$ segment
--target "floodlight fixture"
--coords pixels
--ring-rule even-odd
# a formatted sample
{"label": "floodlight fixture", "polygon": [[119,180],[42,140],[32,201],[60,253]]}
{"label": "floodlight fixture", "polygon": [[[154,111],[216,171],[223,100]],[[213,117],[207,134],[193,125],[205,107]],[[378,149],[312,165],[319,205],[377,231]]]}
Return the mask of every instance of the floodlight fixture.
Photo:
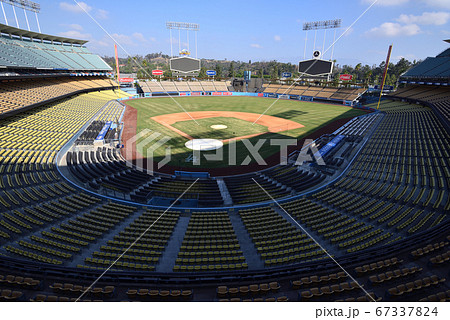
{"label": "floodlight fixture", "polygon": [[34,12],[39,13],[41,8],[40,4],[31,1],[25,0],[0,0],[1,2],[20,8]]}
{"label": "floodlight fixture", "polygon": [[172,22],[168,21],[170,22],[166,22],[166,28],[168,29],[187,30],[195,31],[199,31],[200,27],[199,24],[194,23],[178,22]]}
{"label": "floodlight fixture", "polygon": [[3,3],[10,5],[12,7],[14,15],[17,28],[19,28],[19,23],[16,12],[15,8],[17,7],[18,8],[23,9],[28,29],[28,31],[31,31],[29,22],[28,17],[26,13],[26,10],[30,11],[35,13],[36,21],[38,26],[39,32],[40,33],[41,31],[39,21],[37,14],[40,13],[41,8],[40,4],[27,0],[0,0],[0,3],[3,14],[6,24],[7,25],[9,25],[5,10]]}
{"label": "floodlight fixture", "polygon": [[313,22],[307,22],[303,24],[303,30],[306,31],[310,30],[329,29],[336,29],[341,27],[342,21],[341,19],[336,19],[334,20],[317,21]]}
{"label": "floodlight fixture", "polygon": [[[195,54],[197,58],[197,33],[200,29],[200,25],[196,23],[183,22],[179,22],[167,21],[166,24],[166,28],[169,29],[170,33],[171,56],[172,57],[174,57],[173,51],[172,30],[178,30],[178,56],[179,56],[185,55],[185,51],[190,53],[189,46],[189,31],[194,31],[195,39]],[[182,50],[181,45],[181,30],[185,30],[186,32],[187,40],[187,44],[188,48],[186,50]]]}
{"label": "floodlight fixture", "polygon": [[314,39],[313,50],[316,50],[316,39],[318,30],[324,30],[323,42],[322,53],[325,54],[325,41],[326,33],[327,29],[334,29],[334,38],[332,47],[331,60],[333,55],[334,49],[334,44],[336,36],[336,30],[341,28],[342,23],[342,19],[335,19],[333,20],[328,20],[309,22],[305,22],[303,25],[303,31],[306,31],[305,43],[304,52],[304,59],[306,59],[306,52],[308,37],[308,31],[314,31]]}

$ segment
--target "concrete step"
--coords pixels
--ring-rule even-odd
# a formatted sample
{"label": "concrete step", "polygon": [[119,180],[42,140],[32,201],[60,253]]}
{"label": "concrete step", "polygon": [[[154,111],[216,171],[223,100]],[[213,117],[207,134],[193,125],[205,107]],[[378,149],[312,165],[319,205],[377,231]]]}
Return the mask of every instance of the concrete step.
{"label": "concrete step", "polygon": [[248,270],[259,270],[264,268],[264,261],[260,257],[255,246],[254,245],[238,213],[229,213],[230,220],[232,224],[240,245],[240,250],[242,251],[248,265]]}
{"label": "concrete step", "polygon": [[219,178],[219,179],[216,180],[220,191],[223,199],[224,203],[225,206],[229,206],[233,205],[233,201],[231,196],[225,183],[224,180]]}
{"label": "concrete step", "polygon": [[181,246],[189,223],[190,217],[180,216],[180,217],[174,229],[167,245],[160,259],[160,261],[156,268],[156,272],[172,272],[175,265],[179,250]]}

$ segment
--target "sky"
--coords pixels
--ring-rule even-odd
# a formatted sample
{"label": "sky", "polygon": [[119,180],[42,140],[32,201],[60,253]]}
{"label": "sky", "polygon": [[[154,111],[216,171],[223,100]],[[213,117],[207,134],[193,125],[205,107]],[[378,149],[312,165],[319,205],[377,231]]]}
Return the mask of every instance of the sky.
{"label": "sky", "polygon": [[[397,62],[402,56],[412,61],[436,55],[450,46],[442,40],[450,38],[450,0],[380,0],[358,20],[354,23],[375,0],[330,0],[314,1],[292,0],[269,1],[263,0],[227,1],[213,0],[205,1],[185,0],[155,1],[77,0],[79,5],[73,0],[58,1],[40,0],[41,12],[38,16],[42,33],[88,40],[87,48],[102,56],[114,56],[113,41],[108,34],[119,43],[119,56],[123,56],[161,52],[171,55],[170,34],[165,25],[167,21],[198,23],[201,27],[197,34],[198,58],[247,61],[276,61],[296,63],[304,58],[306,37],[306,58],[310,58],[314,49],[322,51],[325,59],[331,59],[334,30],[304,32],[302,23],[342,18],[342,28],[336,30],[336,40],[333,55],[339,65],[355,65],[359,63],[373,65],[385,60],[389,45],[393,44],[392,62]],[[192,55],[196,57],[194,32],[181,31],[181,49],[190,49]],[[16,26],[12,8],[5,4],[5,10],[9,24]],[[16,9],[20,27],[26,29],[26,20],[22,9]],[[33,31],[39,30],[33,13],[28,12],[29,25]],[[178,31],[173,31],[172,38],[174,52],[178,51]],[[0,14],[0,22],[5,23],[4,17]]]}

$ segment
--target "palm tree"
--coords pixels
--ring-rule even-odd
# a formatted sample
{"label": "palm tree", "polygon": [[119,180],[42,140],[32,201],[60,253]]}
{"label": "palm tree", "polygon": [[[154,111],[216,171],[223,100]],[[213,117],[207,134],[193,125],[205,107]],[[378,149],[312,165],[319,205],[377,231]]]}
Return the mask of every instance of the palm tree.
{"label": "palm tree", "polygon": [[356,73],[355,78],[356,76],[355,82],[357,79],[358,77],[359,79],[359,71],[361,70],[362,64],[360,63],[358,63],[355,67],[354,69]]}
{"label": "palm tree", "polygon": [[264,71],[262,67],[260,70],[259,68],[259,77],[262,78],[264,77]]}
{"label": "palm tree", "polygon": [[368,70],[365,74],[365,81],[368,86],[369,84],[369,82],[372,76],[373,72],[372,70]]}

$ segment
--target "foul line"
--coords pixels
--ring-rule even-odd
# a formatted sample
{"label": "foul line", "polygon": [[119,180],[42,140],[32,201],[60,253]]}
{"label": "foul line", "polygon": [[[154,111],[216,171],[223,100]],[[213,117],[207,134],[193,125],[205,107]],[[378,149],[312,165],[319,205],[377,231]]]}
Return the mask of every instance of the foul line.
{"label": "foul line", "polygon": [[177,201],[183,197],[185,193],[189,191],[194,184],[200,179],[198,177],[172,204],[171,204],[147,229],[120,255],[96,280],[76,299],[75,303],[76,302],[78,302],[86,293],[90,291],[93,286],[116,264],[122,257],[124,255],[150,230],[158,221],[158,220],[166,214],[173,206]]}
{"label": "foul line", "polygon": [[[375,0],[354,22],[329,46],[323,53],[324,54],[330,50],[351,28],[373,7],[379,0]],[[305,75],[317,62],[319,60],[315,60],[305,71],[301,73],[299,77],[281,94],[283,95],[287,92],[299,81],[301,76]],[[253,125],[264,115],[280,100],[279,96],[252,124]]]}
{"label": "foul line", "polygon": [[318,245],[329,258],[333,260],[333,262],[341,268],[349,277],[349,278],[357,284],[361,290],[363,290],[366,295],[374,302],[376,302],[376,300],[364,289],[362,285],[360,285],[358,281],[337,262],[320,243],[315,240],[293,217],[279,204],[279,202],[270,195],[253,177],[252,179],[269,197],[287,214],[301,229],[304,233]]}
{"label": "foul line", "polygon": [[[151,78],[153,79],[153,76],[149,74],[137,60],[117,41],[111,35],[83,6],[81,6],[77,0],[73,0],[86,14],[89,17],[112,39],[114,43],[115,43],[130,57],[133,62]],[[158,84],[161,88],[173,101],[181,109],[198,125],[200,125],[181,105],[181,104],[176,101],[162,86],[159,81]]]}

